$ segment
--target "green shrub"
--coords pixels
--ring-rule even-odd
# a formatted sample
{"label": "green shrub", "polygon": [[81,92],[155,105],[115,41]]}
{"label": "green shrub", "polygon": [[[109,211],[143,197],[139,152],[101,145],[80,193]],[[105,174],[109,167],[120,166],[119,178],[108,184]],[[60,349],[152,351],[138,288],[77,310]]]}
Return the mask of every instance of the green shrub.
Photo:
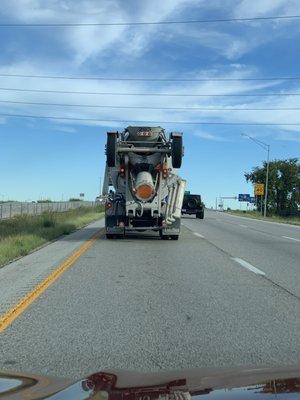
{"label": "green shrub", "polygon": [[53,213],[45,213],[43,214],[42,215],[42,226],[46,228],[53,227],[55,226],[56,222],[55,214]]}
{"label": "green shrub", "polygon": [[59,213],[51,212],[47,212],[37,216],[29,215],[22,215],[6,220],[0,221],[0,266],[12,260],[17,257],[24,256],[34,249],[62,235],[66,235],[83,226],[99,218],[103,209],[102,205],[95,207],[82,207],[64,212]]}

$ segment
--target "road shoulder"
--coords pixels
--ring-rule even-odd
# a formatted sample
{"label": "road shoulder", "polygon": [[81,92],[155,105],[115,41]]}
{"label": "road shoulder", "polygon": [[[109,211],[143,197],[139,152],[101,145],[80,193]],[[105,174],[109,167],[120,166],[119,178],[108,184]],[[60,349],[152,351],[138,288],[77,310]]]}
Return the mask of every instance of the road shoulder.
{"label": "road shoulder", "polygon": [[240,218],[252,221],[254,221],[271,224],[275,225],[291,227],[295,228],[300,229],[300,225],[289,224],[287,223],[282,222],[268,221],[261,219],[248,217],[240,215],[235,215],[230,213],[226,213],[217,211],[218,214],[226,215],[232,217],[236,218]]}
{"label": "road shoulder", "polygon": [[5,266],[0,269],[0,314],[4,313],[51,273],[59,264],[83,243],[89,239],[99,231],[104,225],[104,220],[102,218],[81,229],[61,238],[22,258]]}

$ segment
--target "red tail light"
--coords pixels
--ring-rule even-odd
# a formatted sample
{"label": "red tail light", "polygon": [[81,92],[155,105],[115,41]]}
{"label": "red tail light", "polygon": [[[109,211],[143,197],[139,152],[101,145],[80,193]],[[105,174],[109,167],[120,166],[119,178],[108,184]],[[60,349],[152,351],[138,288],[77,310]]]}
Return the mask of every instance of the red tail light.
{"label": "red tail light", "polygon": [[119,169],[119,173],[121,177],[125,177],[125,170],[126,172],[125,167],[124,165],[120,165]]}
{"label": "red tail light", "polygon": [[107,201],[105,205],[106,209],[108,209],[112,208],[113,204],[111,203],[113,202]]}

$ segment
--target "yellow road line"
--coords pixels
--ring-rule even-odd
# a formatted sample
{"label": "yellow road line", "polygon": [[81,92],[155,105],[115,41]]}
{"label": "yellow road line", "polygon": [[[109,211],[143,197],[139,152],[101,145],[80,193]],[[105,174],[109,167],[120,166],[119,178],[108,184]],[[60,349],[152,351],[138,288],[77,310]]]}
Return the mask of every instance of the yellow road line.
{"label": "yellow road line", "polygon": [[64,261],[49,275],[31,291],[24,296],[18,303],[11,308],[4,314],[0,318],[0,334],[20,315],[52,284],[68,269],[73,265],[76,260],[80,258],[95,242],[101,235],[102,229],[100,233],[99,231],[82,245]]}

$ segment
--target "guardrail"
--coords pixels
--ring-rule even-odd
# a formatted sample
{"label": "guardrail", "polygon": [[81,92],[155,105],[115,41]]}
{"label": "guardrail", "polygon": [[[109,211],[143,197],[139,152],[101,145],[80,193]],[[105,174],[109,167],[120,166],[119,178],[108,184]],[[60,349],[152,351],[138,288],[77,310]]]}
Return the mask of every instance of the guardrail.
{"label": "guardrail", "polygon": [[97,202],[87,201],[76,201],[72,202],[60,202],[38,203],[26,202],[4,203],[0,204],[0,219],[8,219],[18,215],[39,215],[46,211],[53,212],[63,212],[81,207],[92,207],[97,205]]}

